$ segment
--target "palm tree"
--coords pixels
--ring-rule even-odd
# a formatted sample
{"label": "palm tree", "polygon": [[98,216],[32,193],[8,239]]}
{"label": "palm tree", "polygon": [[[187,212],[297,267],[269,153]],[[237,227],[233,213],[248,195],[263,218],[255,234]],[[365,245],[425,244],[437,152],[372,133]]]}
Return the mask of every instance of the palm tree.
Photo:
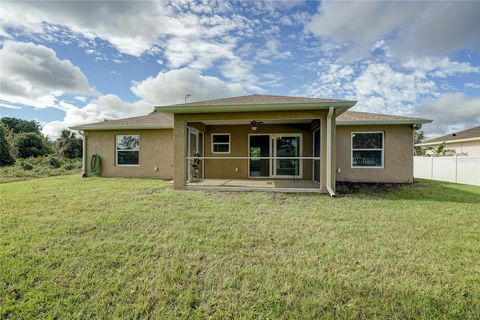
{"label": "palm tree", "polygon": [[82,151],[82,140],[76,136],[76,134],[72,131],[66,129],[61,131],[60,137],[57,140],[57,146],[61,155],[66,158],[72,159],[81,157]]}
{"label": "palm tree", "polygon": [[429,147],[428,150],[432,151],[435,155],[439,156],[440,155],[444,155],[446,151],[445,148],[446,143],[444,140],[444,142],[435,148],[433,147]]}

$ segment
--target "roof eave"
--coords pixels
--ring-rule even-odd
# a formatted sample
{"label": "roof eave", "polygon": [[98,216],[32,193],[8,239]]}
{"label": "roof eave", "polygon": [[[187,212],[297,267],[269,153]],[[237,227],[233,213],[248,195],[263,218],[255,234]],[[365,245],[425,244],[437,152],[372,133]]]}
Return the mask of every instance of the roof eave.
{"label": "roof eave", "polygon": [[337,119],[336,124],[341,126],[352,125],[400,125],[405,124],[403,125],[423,124],[430,123],[433,121],[431,120],[424,119],[394,120],[343,120]]}
{"label": "roof eave", "polygon": [[93,131],[97,131],[120,130],[139,130],[146,129],[144,130],[153,129],[173,129],[173,125],[117,125],[107,126],[103,125],[99,126],[89,125],[79,125],[77,126],[73,126],[68,128],[72,130]]}
{"label": "roof eave", "polygon": [[201,113],[232,112],[244,112],[267,111],[300,111],[320,109],[325,109],[331,107],[338,108],[341,113],[356,105],[356,101],[338,101],[336,102],[326,102],[306,103],[284,104],[256,104],[234,105],[212,105],[208,106],[196,105],[185,105],[163,106],[156,106],[155,110],[159,112],[174,114]]}

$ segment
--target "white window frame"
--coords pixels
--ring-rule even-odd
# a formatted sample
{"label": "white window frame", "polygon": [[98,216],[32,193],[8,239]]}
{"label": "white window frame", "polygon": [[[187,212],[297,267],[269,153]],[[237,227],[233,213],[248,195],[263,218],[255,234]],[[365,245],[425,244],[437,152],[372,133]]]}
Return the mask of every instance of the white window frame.
{"label": "white window frame", "polygon": [[[135,167],[139,167],[140,165],[140,147],[141,139],[139,134],[117,134],[119,135],[115,135],[115,162],[116,166]],[[138,150],[118,150],[118,138],[124,136],[134,136],[138,137],[139,144],[138,146]],[[119,164],[118,161],[118,152],[120,151],[138,151],[139,155],[138,160],[138,164]]]}
{"label": "white window frame", "polygon": [[[231,152],[231,138],[230,133],[212,133],[211,136],[211,153],[214,154],[230,154]],[[215,152],[214,149],[214,145],[228,145],[228,152]],[[226,134],[228,137],[228,143],[222,142],[218,142],[214,143],[214,136],[219,136],[221,135],[225,136]]]}
{"label": "white window frame", "polygon": [[[359,131],[355,132],[351,132],[351,168],[354,169],[383,169],[384,167],[384,162],[385,136],[385,132],[383,131]],[[353,149],[353,139],[355,134],[367,134],[370,133],[381,133],[382,135],[382,148],[360,148],[362,149],[357,148]],[[353,155],[354,151],[381,151],[381,166],[354,166],[353,159]]]}

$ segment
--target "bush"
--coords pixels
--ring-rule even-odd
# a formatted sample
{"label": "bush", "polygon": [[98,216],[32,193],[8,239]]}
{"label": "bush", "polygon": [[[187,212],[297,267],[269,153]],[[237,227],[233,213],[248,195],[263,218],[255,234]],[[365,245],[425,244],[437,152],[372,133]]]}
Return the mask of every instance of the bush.
{"label": "bush", "polygon": [[38,134],[34,133],[21,133],[16,136],[14,142],[14,146],[16,150],[17,156],[20,158],[37,157],[45,155],[49,153],[48,147],[43,137]]}
{"label": "bush", "polygon": [[63,166],[63,170],[64,169],[68,171],[76,169],[81,169],[82,167],[82,166],[81,162],[76,162],[78,163],[68,163]]}
{"label": "bush", "polygon": [[20,166],[23,170],[25,170],[29,171],[33,169],[34,167],[33,165],[27,162],[22,162],[21,161]]}
{"label": "bush", "polygon": [[6,130],[3,125],[0,124],[0,166],[9,166],[14,164],[16,160],[12,157],[11,152],[10,144],[8,142],[6,138]]}
{"label": "bush", "polygon": [[52,168],[59,168],[61,167],[61,163],[59,159],[58,158],[53,156],[50,156],[45,159],[46,160],[46,164]]}

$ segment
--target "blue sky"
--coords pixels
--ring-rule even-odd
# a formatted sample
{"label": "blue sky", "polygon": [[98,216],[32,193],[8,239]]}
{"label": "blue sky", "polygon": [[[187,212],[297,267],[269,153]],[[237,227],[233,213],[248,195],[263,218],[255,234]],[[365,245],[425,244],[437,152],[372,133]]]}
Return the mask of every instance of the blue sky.
{"label": "blue sky", "polygon": [[0,10],[0,116],[11,116],[41,121],[44,134],[54,138],[61,129],[72,125],[145,114],[151,111],[154,105],[182,103],[187,92],[193,95],[190,101],[254,93],[349,99],[359,100],[353,110],[424,117],[434,119],[433,123],[424,127],[427,135],[432,136],[480,125],[480,21],[476,15],[480,10],[480,2],[455,2],[309,1],[175,1],[39,2],[3,1]]}

